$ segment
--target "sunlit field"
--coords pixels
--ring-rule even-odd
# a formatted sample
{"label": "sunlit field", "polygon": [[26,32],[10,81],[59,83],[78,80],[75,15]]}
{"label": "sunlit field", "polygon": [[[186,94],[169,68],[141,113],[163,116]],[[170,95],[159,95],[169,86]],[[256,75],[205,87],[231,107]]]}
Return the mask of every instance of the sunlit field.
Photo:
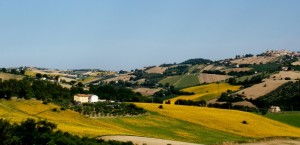
{"label": "sunlit field", "polygon": [[184,95],[180,96],[170,99],[172,105],[175,101],[179,99],[191,100],[196,101],[204,100],[207,101],[214,99],[220,96],[222,92],[227,92],[227,90],[236,91],[240,89],[240,86],[234,86],[227,83],[223,83],[217,84],[218,83],[214,83],[212,84],[204,85],[187,88],[182,90],[182,91],[189,92],[193,92],[196,94],[194,95]]}

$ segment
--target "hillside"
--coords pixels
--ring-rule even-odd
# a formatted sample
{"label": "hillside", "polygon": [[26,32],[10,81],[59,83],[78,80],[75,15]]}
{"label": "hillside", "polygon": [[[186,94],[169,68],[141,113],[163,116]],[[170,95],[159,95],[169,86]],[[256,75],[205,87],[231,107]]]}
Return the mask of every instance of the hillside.
{"label": "hillside", "polygon": [[169,85],[173,85],[176,88],[182,88],[194,86],[199,85],[200,83],[197,75],[191,74],[189,75],[172,76],[171,76],[164,79],[159,82],[159,83],[164,85],[168,83]]}
{"label": "hillside", "polygon": [[[147,116],[113,118],[113,117],[94,119],[85,117],[76,112],[69,110],[63,111],[59,109],[61,107],[51,104],[45,105],[40,102],[42,101],[32,100],[12,100],[8,101],[4,100],[0,100],[0,118],[4,118],[9,120],[12,122],[20,122],[25,120],[30,117],[36,119],[44,119],[57,124],[58,129],[69,132],[76,135],[94,137],[105,135],[132,135],[149,137],[173,140],[208,144],[227,141],[239,141],[247,139],[247,138],[216,130],[207,128],[200,125],[194,124],[184,120],[180,120],[161,115],[155,112],[149,112]],[[52,110],[57,107],[57,112]],[[156,107],[159,105],[155,104],[153,105]]]}
{"label": "hillside", "polygon": [[233,86],[226,83],[222,83],[218,84],[216,83],[212,83],[214,84],[210,84],[198,86],[182,89],[182,91],[189,92],[193,92],[196,94],[194,95],[184,95],[180,96],[170,99],[172,105],[176,100],[181,99],[197,101],[203,100],[208,101],[220,96],[222,92],[227,92],[227,90],[230,90],[235,91],[239,90],[240,86]]}
{"label": "hillside", "polygon": [[[290,126],[282,123],[265,118],[265,117],[245,112],[230,110],[226,110],[210,108],[189,106],[189,107],[185,106],[175,105],[163,105],[163,109],[159,109],[158,105],[152,104],[136,104],[139,106],[151,111],[156,112],[161,115],[164,116],[180,120],[182,120],[199,125],[209,128],[234,134],[243,136],[256,138],[280,136],[285,136],[300,137],[300,129],[295,127]],[[243,120],[247,122],[247,124],[242,124]]]}
{"label": "hillside", "polygon": [[236,93],[246,96],[244,97],[255,99],[265,95],[272,92],[273,91],[284,84],[290,81],[295,81],[300,78],[300,72],[294,71],[281,71],[277,73],[272,75],[268,78],[264,79],[262,83],[256,84],[248,88],[242,90]]}
{"label": "hillside", "polygon": [[20,80],[24,77],[20,75],[8,74],[10,73],[4,73],[0,72],[0,79],[5,80],[13,79]]}
{"label": "hillside", "polygon": [[259,107],[268,107],[272,105],[280,106],[283,111],[291,111],[295,110],[300,111],[300,92],[299,94],[300,88],[300,82],[298,81],[296,82],[289,82],[280,87],[273,91],[257,99],[255,102]]}

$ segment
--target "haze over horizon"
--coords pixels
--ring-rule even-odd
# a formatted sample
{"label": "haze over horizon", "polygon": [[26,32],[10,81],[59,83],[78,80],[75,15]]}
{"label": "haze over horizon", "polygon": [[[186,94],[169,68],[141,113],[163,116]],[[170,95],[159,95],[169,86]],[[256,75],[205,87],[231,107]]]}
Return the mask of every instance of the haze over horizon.
{"label": "haze over horizon", "polygon": [[238,54],[257,54],[269,50],[286,49],[292,51],[300,51],[300,1],[296,0],[266,0],[262,1],[258,0],[239,1],[233,0],[222,1],[214,0],[191,0],[187,1],[181,0],[152,0],[147,1],[129,0],[125,1],[119,0],[102,1],[94,0],[85,1],[75,0],[68,0],[62,1],[58,0],[48,1],[29,0],[25,1],[0,1],[0,46],[1,54],[0,59],[1,63],[0,67],[27,66],[32,66],[63,69],[94,68],[106,70],[127,70],[165,63],[178,63],[191,58],[203,58],[215,60],[233,57]]}

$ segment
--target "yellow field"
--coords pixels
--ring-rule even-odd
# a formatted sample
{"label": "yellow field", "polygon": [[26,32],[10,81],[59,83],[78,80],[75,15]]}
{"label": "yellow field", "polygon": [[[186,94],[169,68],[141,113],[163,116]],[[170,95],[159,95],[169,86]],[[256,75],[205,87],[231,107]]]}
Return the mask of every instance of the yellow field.
{"label": "yellow field", "polygon": [[[271,120],[261,116],[245,112],[231,110],[227,110],[210,108],[189,106],[171,105],[163,105],[164,109],[158,109],[159,104],[154,104],[138,103],[137,105],[151,111],[156,112],[164,116],[180,120],[184,120],[195,124],[214,129],[243,136],[256,138],[267,137],[281,136],[300,137],[300,129],[295,127],[290,126],[276,121]],[[247,121],[248,124],[243,124],[242,121]]]}
{"label": "yellow field", "polygon": [[175,101],[179,99],[191,100],[198,101],[202,100],[208,101],[217,97],[221,95],[222,92],[226,92],[228,90],[236,91],[240,89],[240,86],[233,86],[227,83],[223,83],[217,84],[218,83],[214,83],[212,84],[204,85],[187,88],[182,90],[182,91],[189,92],[193,92],[196,94],[194,95],[184,95],[180,96],[170,99],[172,105]]}
{"label": "yellow field", "polygon": [[0,77],[2,80],[6,80],[13,79],[20,80],[24,77],[20,75],[16,75],[7,73],[0,73]]}
{"label": "yellow field", "polygon": [[[61,111],[58,106],[52,104],[44,105],[41,101],[35,100],[0,100],[0,118],[8,119],[11,122],[15,122],[20,123],[28,118],[41,119],[45,119],[56,124],[57,124],[58,129],[69,132],[76,135],[94,137],[105,135],[132,135],[150,137],[190,142],[201,143],[212,143],[228,141],[246,140],[248,138],[213,130],[187,122],[174,119],[160,115],[154,112],[148,113],[147,115],[135,117],[102,118],[96,119],[89,118],[71,110]],[[53,108],[58,108],[57,112],[52,111]]]}
{"label": "yellow field", "polygon": [[[133,134],[134,132],[125,129],[121,127],[116,126],[116,125],[103,122],[88,118],[83,116],[76,112],[68,110],[64,111],[60,111],[60,107],[52,104],[45,105],[40,102],[42,101],[30,100],[13,100],[9,101],[1,100],[0,105],[0,118],[4,118],[8,119],[12,122],[20,122],[26,120],[28,117],[36,119],[45,119],[52,122],[56,122],[58,129],[79,135],[86,136],[95,136],[109,134]],[[51,111],[52,108],[57,108],[58,112]]]}
{"label": "yellow field", "polygon": [[36,76],[37,72],[32,71],[30,70],[26,70],[24,74],[24,75],[34,77]]}
{"label": "yellow field", "polygon": [[[103,118],[95,119],[89,118],[71,110],[61,111],[58,106],[51,104],[45,105],[37,100],[12,100],[8,101],[4,100],[0,100],[0,118],[4,118],[18,123],[27,119],[28,118],[41,119],[45,119],[56,124],[60,130],[69,132],[76,135],[94,137],[104,135],[133,135],[157,138],[190,142],[210,144],[214,143],[218,143],[226,141],[240,141],[247,140],[251,138],[256,138],[282,136],[300,137],[300,129],[253,114],[244,112],[228,110],[206,108],[200,107],[169,105],[163,105],[165,109],[158,109],[159,104],[152,104],[136,103],[137,105],[150,111],[147,115],[136,117]],[[57,112],[52,111],[53,108],[58,108]],[[241,124],[244,120],[248,122],[248,124]]]}

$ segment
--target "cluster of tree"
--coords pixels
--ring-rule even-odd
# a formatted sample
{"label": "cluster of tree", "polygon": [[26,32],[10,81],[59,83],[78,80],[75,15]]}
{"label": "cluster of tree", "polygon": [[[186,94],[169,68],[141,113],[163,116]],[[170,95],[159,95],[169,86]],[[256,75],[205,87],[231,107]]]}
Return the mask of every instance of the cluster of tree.
{"label": "cluster of tree", "polygon": [[154,87],[160,80],[164,78],[164,75],[163,74],[153,73],[146,73],[144,70],[140,70],[136,69],[132,74],[136,76],[136,77],[131,79],[131,80],[136,81],[140,79],[145,79],[145,81],[143,84],[139,84],[142,86],[149,87]]}
{"label": "cluster of tree", "polygon": [[250,112],[254,112],[258,113],[262,111],[256,108],[245,106],[238,105],[234,105],[230,102],[226,102],[228,103],[213,103],[213,104],[211,103],[206,106],[208,107],[217,108],[226,109],[230,109],[243,111]]}
{"label": "cluster of tree", "polygon": [[19,98],[26,98],[24,99],[36,98],[40,100],[47,101],[52,101],[56,103],[62,103],[67,102],[67,105],[72,99],[73,94],[82,93],[85,91],[81,88],[74,87],[70,89],[68,89],[64,88],[57,84],[52,82],[25,78],[21,80],[20,81],[14,80],[10,80],[0,81],[0,98],[4,98],[9,99],[13,96],[17,96]]}
{"label": "cluster of tree", "polygon": [[[196,106],[204,106],[202,107],[206,106],[206,101],[205,100],[197,101],[187,100],[183,99],[180,99],[176,100],[174,104],[177,105],[181,105]],[[166,105],[168,102],[167,100]]]}
{"label": "cluster of tree", "polygon": [[140,95],[142,94],[133,92],[132,90],[125,87],[119,87],[113,86],[108,84],[108,85],[90,86],[90,90],[89,92],[96,95],[101,96],[101,99],[112,100],[114,100],[122,102],[146,102],[147,99],[149,99]]}
{"label": "cluster of tree", "polygon": [[253,68],[253,71],[262,72],[268,72],[273,73],[271,72],[279,71],[281,70],[282,64],[278,63],[269,63],[265,64],[260,64],[252,65],[251,68]]}
{"label": "cluster of tree", "polygon": [[298,82],[289,82],[278,88],[270,93],[255,100],[252,100],[252,103],[256,105],[257,107],[262,108],[268,108],[273,105],[278,106],[283,110],[288,111],[290,111],[295,110],[300,111],[300,81],[296,81]]}
{"label": "cluster of tree", "polygon": [[169,67],[175,65],[176,65],[176,63],[172,63],[174,64],[170,63],[168,64],[161,64],[160,67]]}
{"label": "cluster of tree", "polygon": [[145,112],[147,111],[142,108],[138,107],[134,104],[130,103],[118,103],[102,102],[98,102],[96,103],[92,103],[84,104],[81,106],[76,105],[78,106],[71,107],[71,109],[83,114],[83,115],[87,115],[92,117],[111,116],[124,116],[131,115],[129,116],[137,115],[141,115],[147,113]]}
{"label": "cluster of tree", "polygon": [[1,72],[14,74],[19,75],[24,75],[25,73],[25,69],[24,69],[20,67],[21,68],[16,68],[8,70],[5,68],[1,68],[0,71]]}
{"label": "cluster of tree", "polygon": [[212,74],[225,75],[226,75],[226,72],[218,70],[203,70],[203,73]]}
{"label": "cluster of tree", "polygon": [[245,101],[243,100],[245,99],[241,96],[239,95],[233,96],[235,95],[228,95],[230,94],[223,92],[225,93],[220,94],[222,95],[216,100],[219,102],[232,102],[230,103],[235,102]]}
{"label": "cluster of tree", "polygon": [[166,76],[168,76],[181,75],[187,73],[189,66],[187,65],[177,65],[179,66],[169,68],[166,70],[165,71],[163,74]]}
{"label": "cluster of tree", "polygon": [[0,145],[32,145],[37,144],[44,145],[48,144],[49,145],[53,145],[57,144],[62,145],[114,145],[133,145],[133,143],[131,142],[106,141],[101,140],[92,138],[85,137],[81,137],[70,134],[67,132],[63,132],[59,130],[55,131],[57,125],[53,123],[44,120],[36,121],[33,119],[28,119],[24,121],[19,124],[11,124],[6,120],[0,119]]}
{"label": "cluster of tree", "polygon": [[245,80],[241,81],[237,81],[237,78],[229,78],[228,83],[232,85],[242,85],[246,88],[247,87],[249,87],[255,84],[261,83],[264,78],[264,76],[262,75],[258,75],[251,77],[251,79],[246,78]]}
{"label": "cluster of tree", "polygon": [[153,97],[160,98],[170,96],[186,95],[193,95],[196,93],[192,92],[186,92],[176,89],[175,88],[172,84],[171,86],[167,83],[166,82],[165,86],[160,85],[160,87],[163,87],[163,89],[157,92],[153,95]]}
{"label": "cluster of tree", "polygon": [[201,64],[209,64],[214,62],[208,59],[198,58],[195,59],[190,59],[183,62],[180,64],[190,64],[194,65]]}
{"label": "cluster of tree", "polygon": [[239,77],[251,75],[255,74],[255,72],[253,71],[232,71],[227,73],[229,74],[227,75]]}

